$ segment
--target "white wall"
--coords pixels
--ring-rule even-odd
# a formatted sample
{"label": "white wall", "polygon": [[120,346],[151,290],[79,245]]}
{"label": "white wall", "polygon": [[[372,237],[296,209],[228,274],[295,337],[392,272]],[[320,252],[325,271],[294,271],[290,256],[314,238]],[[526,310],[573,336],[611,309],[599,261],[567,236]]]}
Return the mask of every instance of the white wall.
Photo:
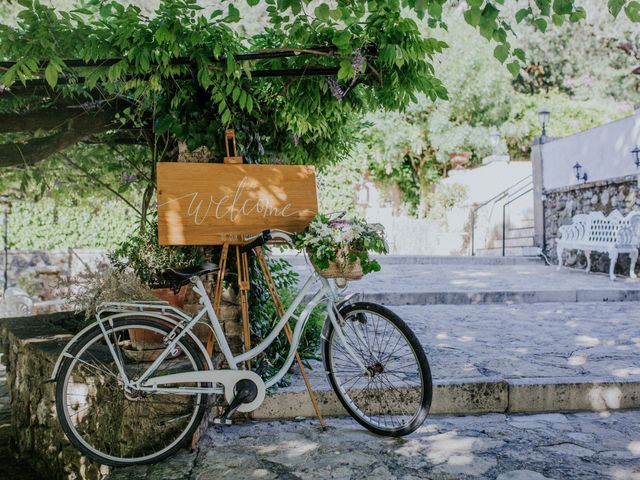
{"label": "white wall", "polygon": [[542,145],[543,180],[545,189],[555,189],[572,185],[577,185],[584,182],[576,180],[575,171],[572,167],[577,162],[583,166],[582,171],[587,173],[589,182],[630,175],[640,174],[640,170],[634,164],[631,152],[635,146],[640,144],[640,108],[632,116],[597,127],[571,136],[551,141]]}
{"label": "white wall", "polygon": [[[483,203],[517,182],[531,175],[531,162],[494,162],[473,169],[450,172],[450,176],[441,181],[446,185],[460,184],[465,188],[466,198],[461,204],[447,210],[443,218],[433,219],[420,219],[394,214],[393,208],[385,206],[375,185],[368,183],[368,206],[364,212],[368,222],[377,222],[384,225],[391,253],[405,255],[468,255],[470,250],[470,216],[474,206]],[[494,205],[489,205],[480,211],[476,220],[476,248],[484,248],[490,241],[501,237],[502,211],[502,202]],[[515,227],[528,225],[533,216],[532,208],[533,202],[532,194],[528,193],[509,206],[507,224]],[[520,185],[526,189],[529,183],[524,182]]]}

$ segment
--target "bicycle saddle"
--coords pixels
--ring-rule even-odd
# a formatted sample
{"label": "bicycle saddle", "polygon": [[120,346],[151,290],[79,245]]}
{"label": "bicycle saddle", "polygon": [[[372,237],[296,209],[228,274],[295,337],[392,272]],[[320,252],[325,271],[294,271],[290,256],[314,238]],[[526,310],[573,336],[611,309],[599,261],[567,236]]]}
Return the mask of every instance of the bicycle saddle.
{"label": "bicycle saddle", "polygon": [[183,285],[187,283],[192,276],[200,276],[218,271],[219,267],[215,264],[211,263],[207,263],[202,265],[178,269],[167,268],[162,271],[162,276],[171,286],[174,290],[178,290]]}

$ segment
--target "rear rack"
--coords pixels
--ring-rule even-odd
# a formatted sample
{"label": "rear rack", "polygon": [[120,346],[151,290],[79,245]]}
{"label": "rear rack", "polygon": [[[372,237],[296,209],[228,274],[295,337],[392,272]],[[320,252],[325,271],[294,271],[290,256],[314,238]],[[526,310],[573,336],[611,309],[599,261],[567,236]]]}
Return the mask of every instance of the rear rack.
{"label": "rear rack", "polygon": [[96,312],[99,318],[104,313],[143,312],[159,312],[163,314],[168,314],[173,315],[185,320],[192,319],[187,313],[165,301],[159,301],[143,301],[121,302],[104,302],[98,305],[96,309]]}

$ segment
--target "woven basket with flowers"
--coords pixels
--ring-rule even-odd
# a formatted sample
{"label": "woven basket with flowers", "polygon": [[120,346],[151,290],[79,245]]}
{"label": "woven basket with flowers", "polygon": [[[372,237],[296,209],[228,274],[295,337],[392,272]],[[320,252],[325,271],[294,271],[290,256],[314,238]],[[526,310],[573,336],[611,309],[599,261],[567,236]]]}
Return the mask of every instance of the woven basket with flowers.
{"label": "woven basket with flowers", "polygon": [[388,252],[388,247],[384,237],[384,230],[381,224],[369,224],[363,218],[357,217],[347,218],[345,214],[333,216],[318,214],[304,231],[294,237],[295,246],[306,251],[316,271],[323,277],[336,279],[338,284],[345,283],[344,280],[358,280],[368,273],[381,270],[378,262],[370,258],[369,253],[373,252],[383,254]]}

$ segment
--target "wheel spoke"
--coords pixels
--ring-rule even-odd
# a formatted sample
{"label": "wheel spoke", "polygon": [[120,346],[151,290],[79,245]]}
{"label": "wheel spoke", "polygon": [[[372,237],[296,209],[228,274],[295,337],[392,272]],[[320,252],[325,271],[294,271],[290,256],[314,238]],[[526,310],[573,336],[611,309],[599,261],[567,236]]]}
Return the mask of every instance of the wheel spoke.
{"label": "wheel spoke", "polygon": [[[195,427],[207,403],[205,394],[180,395],[176,394],[156,394],[152,392],[126,391],[106,341],[110,342],[117,358],[130,380],[135,381],[150,364],[149,354],[136,349],[126,350],[126,345],[133,346],[133,341],[126,340],[131,329],[140,330],[146,335],[167,335],[166,327],[150,321],[133,322],[129,320],[115,322],[109,328],[106,336],[99,331],[89,335],[74,347],[75,355],[66,359],[58,386],[56,406],[60,420],[68,426],[71,442],[86,453],[105,464],[118,465],[148,462],[179,447]],[[204,368],[201,360],[192,348],[179,342],[180,355],[175,358],[166,358],[159,365],[157,372],[174,373],[197,371]],[[206,388],[206,383],[179,384],[185,387]]]}
{"label": "wheel spoke", "polygon": [[[425,397],[430,404],[431,390],[431,382],[427,363],[422,352],[420,358],[411,342],[391,318],[372,309],[359,310],[355,308],[343,315],[345,322],[343,330],[346,342],[364,363],[369,373],[364,375],[344,346],[333,328],[327,340],[330,365],[329,374],[339,395],[344,401],[348,411],[359,421],[369,428],[380,433],[396,434],[394,432],[414,431],[425,416],[420,413],[428,409],[428,403],[424,404]],[[428,395],[420,394],[427,388]]]}

